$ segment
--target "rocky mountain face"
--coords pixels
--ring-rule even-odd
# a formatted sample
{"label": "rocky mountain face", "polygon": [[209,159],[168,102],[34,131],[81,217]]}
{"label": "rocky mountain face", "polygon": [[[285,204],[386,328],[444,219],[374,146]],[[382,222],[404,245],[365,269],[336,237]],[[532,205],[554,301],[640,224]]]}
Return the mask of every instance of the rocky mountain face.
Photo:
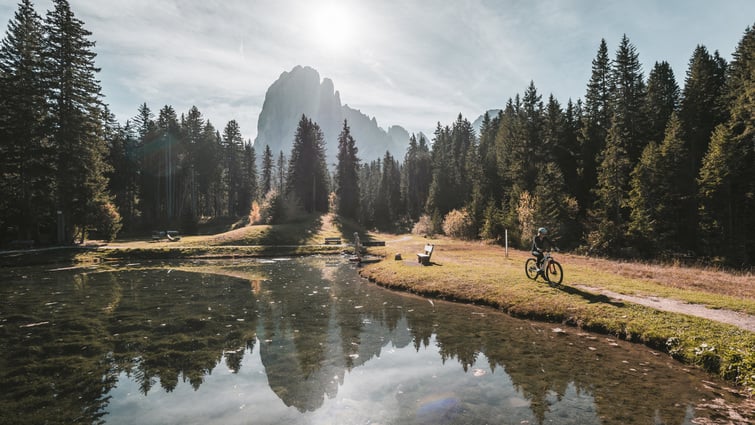
{"label": "rocky mountain face", "polygon": [[387,150],[397,159],[403,159],[410,135],[406,130],[399,126],[392,126],[385,130],[379,126],[376,119],[346,105],[342,105],[339,92],[335,90],[332,80],[325,78],[321,80],[319,73],[311,67],[296,66],[289,72],[283,72],[278,79],[268,89],[258,121],[257,135],[254,145],[259,156],[267,144],[276,157],[281,150],[287,158],[290,154],[298,122],[304,114],[320,126],[325,136],[326,155],[328,164],[334,166],[338,147],[337,140],[346,119],[357,145],[359,158],[365,163],[382,158]]}

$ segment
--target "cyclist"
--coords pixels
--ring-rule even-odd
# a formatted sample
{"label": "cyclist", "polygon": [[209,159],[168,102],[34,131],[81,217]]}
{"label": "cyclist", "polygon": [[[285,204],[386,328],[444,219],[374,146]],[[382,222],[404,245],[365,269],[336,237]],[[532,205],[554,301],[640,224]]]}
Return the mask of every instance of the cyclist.
{"label": "cyclist", "polygon": [[538,274],[542,274],[541,266],[544,256],[543,252],[546,248],[549,249],[555,247],[551,240],[546,236],[548,232],[547,228],[543,227],[540,227],[537,232],[537,233],[533,239],[532,254],[537,258],[537,262]]}

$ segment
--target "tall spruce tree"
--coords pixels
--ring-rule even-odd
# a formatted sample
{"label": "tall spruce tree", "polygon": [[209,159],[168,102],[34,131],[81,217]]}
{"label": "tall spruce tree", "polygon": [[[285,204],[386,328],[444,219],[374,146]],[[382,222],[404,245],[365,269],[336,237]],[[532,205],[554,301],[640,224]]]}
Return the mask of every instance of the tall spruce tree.
{"label": "tall spruce tree", "polygon": [[595,189],[596,199],[592,213],[591,231],[588,242],[589,248],[602,253],[615,253],[623,246],[629,212],[628,207],[628,194],[631,168],[629,156],[623,135],[617,119],[609,132],[605,147],[600,156],[600,163],[597,185]]}
{"label": "tall spruce tree", "polygon": [[44,37],[41,17],[36,13],[30,0],[22,0],[13,18],[9,23],[5,38],[0,43],[0,176],[0,230],[13,229],[9,238],[39,240],[42,232],[49,232],[54,221],[54,171],[55,161],[47,133],[46,120],[48,113],[47,100],[50,94],[42,77],[47,65],[44,59]]}
{"label": "tall spruce tree", "polygon": [[646,94],[646,89],[638,53],[625,34],[617,50],[611,71],[611,102],[613,117],[612,125],[617,126],[632,165],[636,162],[647,143],[647,138],[645,130],[647,122],[643,114]]}
{"label": "tall spruce tree", "polygon": [[729,264],[746,267],[751,266],[755,257],[755,193],[755,117],[755,96],[755,26],[748,28],[733,54],[733,59],[729,68],[725,96],[729,107],[729,120],[716,128],[703,161],[698,180],[699,187],[701,240],[703,253],[709,256],[722,257]]}
{"label": "tall spruce tree", "polygon": [[719,56],[717,50],[712,56],[705,47],[699,44],[694,51],[689,63],[683,90],[679,116],[682,126],[683,136],[690,154],[690,164],[688,169],[692,176],[699,170],[703,157],[706,153],[713,130],[726,119],[726,112],[723,104],[727,63]]}
{"label": "tall spruce tree", "polygon": [[283,151],[280,151],[278,157],[276,164],[276,174],[275,189],[280,193],[286,193],[286,177],[288,173],[287,160],[285,155]]}
{"label": "tall spruce tree", "polygon": [[681,138],[680,123],[675,113],[670,118],[663,142],[659,145],[653,141],[647,145],[639,161],[632,171],[629,196],[630,218],[628,229],[628,235],[634,246],[647,255],[657,255],[660,251],[677,252],[689,244],[686,218],[690,215],[690,209],[694,207],[684,193],[686,173],[684,167],[688,160],[688,154]]}
{"label": "tall spruce tree", "polygon": [[108,176],[110,191],[113,195],[115,204],[123,219],[124,231],[128,232],[134,231],[138,224],[136,220],[139,214],[139,177],[137,140],[131,123],[129,119],[123,127],[117,124],[112,125],[112,135],[109,143],[110,147],[108,161],[111,165],[112,169]]}
{"label": "tall spruce tree", "polygon": [[611,122],[612,113],[610,103],[611,86],[610,81],[610,62],[606,40],[602,39],[596,56],[592,63],[592,73],[585,96],[583,122],[580,138],[580,168],[581,184],[579,185],[578,200],[583,209],[588,208],[594,200],[594,195],[591,189],[595,187],[597,182],[598,156],[603,149]]}
{"label": "tall spruce tree", "polygon": [[443,216],[451,210],[460,206],[456,184],[459,180],[456,174],[458,170],[455,165],[456,161],[453,155],[453,147],[450,127],[444,127],[438,122],[434,135],[432,154],[432,180],[429,191],[426,210],[434,219],[435,230],[439,231]]}
{"label": "tall spruce tree", "polygon": [[669,120],[674,112],[678,111],[680,99],[680,89],[672,69],[668,62],[656,62],[648,77],[646,97],[644,106],[646,119],[646,136],[648,141],[653,141],[658,143],[663,140]]}
{"label": "tall spruce tree", "polygon": [[226,194],[227,210],[229,216],[237,216],[241,214],[245,207],[241,202],[242,182],[242,166],[244,151],[244,141],[237,121],[231,119],[224,129],[222,139],[222,147],[224,155],[223,185]]}
{"label": "tall spruce tree", "polygon": [[266,145],[263,153],[262,162],[262,172],[260,186],[260,192],[259,197],[264,198],[267,194],[273,187],[274,161],[272,152],[269,146],[270,145]]}
{"label": "tall spruce tree", "polygon": [[199,208],[198,204],[199,200],[197,170],[197,163],[201,156],[198,148],[201,142],[202,134],[205,122],[200,111],[196,106],[192,106],[186,115],[182,115],[181,126],[183,150],[186,154],[183,160],[184,183],[182,189],[182,193],[181,197],[184,201],[181,215],[184,219],[189,218],[193,220],[197,218],[199,213]]}
{"label": "tall spruce tree", "polygon": [[375,225],[380,229],[393,229],[399,218],[403,212],[400,191],[400,185],[401,173],[399,164],[387,150],[382,161],[382,169],[380,169],[380,162],[378,162],[378,179],[379,181],[376,196],[373,202]]}
{"label": "tall spruce tree", "polygon": [[253,201],[257,200],[257,195],[259,191],[258,186],[258,178],[256,154],[252,141],[248,140],[244,145],[243,157],[242,158],[241,186],[239,196],[239,203],[241,207],[240,214],[244,215],[248,215],[251,210]]}
{"label": "tall spruce tree", "polygon": [[172,106],[166,104],[160,111],[156,122],[157,138],[156,150],[153,154],[158,165],[157,175],[159,176],[159,188],[164,196],[158,197],[163,201],[158,207],[162,218],[169,222],[177,217],[177,188],[176,175],[180,157],[182,153],[178,146],[180,139],[180,127],[176,113]]}
{"label": "tall spruce tree", "polygon": [[209,120],[207,120],[202,130],[197,147],[197,156],[194,158],[195,162],[194,167],[197,172],[197,183],[199,212],[201,216],[219,216],[223,208],[221,184],[222,170],[222,144],[221,146],[222,137]]}
{"label": "tall spruce tree", "polygon": [[424,136],[420,133],[419,141],[414,133],[409,140],[409,145],[404,158],[402,178],[402,196],[406,203],[406,209],[409,216],[412,220],[418,220],[424,210],[424,206],[427,200],[432,177],[432,172],[430,151]]}
{"label": "tall spruce tree", "polygon": [[100,84],[95,76],[99,69],[95,67],[94,41],[88,40],[92,33],[85,29],[83,21],[76,19],[67,0],[53,0],[54,9],[48,12],[45,21],[46,37],[45,54],[49,59],[45,79],[51,90],[51,103],[50,116],[54,124],[51,136],[56,152],[56,204],[64,222],[63,241],[83,241],[102,204],[109,202],[105,173],[109,167],[104,160],[107,148],[102,132],[101,113],[102,109]]}
{"label": "tall spruce tree", "polygon": [[328,212],[328,174],[326,165],[324,139],[322,131],[318,125],[303,114],[298,125],[290,158],[286,182],[287,194],[292,195],[299,201],[306,212]]}
{"label": "tall spruce tree", "polygon": [[496,134],[501,120],[502,110],[497,115],[491,118],[486,112],[483,117],[483,121],[480,130],[478,146],[479,146],[479,154],[484,178],[482,184],[481,190],[485,199],[491,201],[495,204],[500,203],[501,194],[500,189],[501,185],[499,175],[497,172],[497,161],[495,145]]}
{"label": "tall spruce tree", "polygon": [[158,158],[160,133],[151,110],[145,102],[137,108],[137,115],[133,117],[133,128],[135,132],[138,155],[135,159],[138,171],[139,199],[142,220],[146,223],[158,223],[160,216],[160,194],[159,173],[160,167]]}
{"label": "tall spruce tree", "polygon": [[[704,46],[698,45],[694,51],[689,63],[682,95],[679,114],[681,125],[681,132],[688,154],[688,163],[684,168],[687,177],[683,180],[685,199],[693,200],[699,190],[696,179],[699,174],[703,159],[707,152],[714,129],[726,119],[726,109],[724,103],[725,75],[728,64],[716,53],[710,54]],[[685,219],[685,226],[691,242],[687,249],[698,249],[694,241],[700,240],[697,223],[701,220],[695,208],[691,207],[688,215]]]}
{"label": "tall spruce tree", "polygon": [[346,120],[344,120],[343,127],[338,139],[338,145],[336,179],[337,211],[340,216],[357,220],[360,195],[358,176],[359,166],[358,149],[356,146],[356,142],[351,135],[349,126]]}
{"label": "tall spruce tree", "polygon": [[581,101],[574,102],[570,99],[563,114],[563,130],[561,140],[555,153],[557,162],[564,175],[565,184],[570,194],[577,198],[580,193],[579,185],[580,183],[578,170],[580,162],[580,156],[579,135],[581,130],[582,116],[582,112]]}

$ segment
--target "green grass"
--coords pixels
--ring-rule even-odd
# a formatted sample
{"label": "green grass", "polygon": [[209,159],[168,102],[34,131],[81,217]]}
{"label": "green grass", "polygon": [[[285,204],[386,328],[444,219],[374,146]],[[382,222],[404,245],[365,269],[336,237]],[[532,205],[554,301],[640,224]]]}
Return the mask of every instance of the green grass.
{"label": "green grass", "polygon": [[[745,387],[750,394],[755,394],[755,334],[734,326],[691,316],[661,311],[635,304],[614,301],[605,296],[578,289],[579,284],[609,289],[616,292],[661,296],[750,312],[755,310],[753,300],[666,287],[653,281],[624,277],[613,272],[572,264],[564,257],[565,281],[561,287],[552,287],[540,280],[536,282],[526,278],[524,272],[525,253],[516,252],[508,259],[502,258],[500,250],[488,246],[441,240],[437,244],[430,268],[416,265],[414,252],[402,253],[403,261],[386,260],[365,266],[361,272],[365,277],[384,286],[432,297],[491,306],[517,317],[574,325],[586,330],[608,334],[630,341],[644,344],[660,352],[664,352],[685,363],[694,365]],[[411,247],[420,247],[424,240],[410,240]]]}

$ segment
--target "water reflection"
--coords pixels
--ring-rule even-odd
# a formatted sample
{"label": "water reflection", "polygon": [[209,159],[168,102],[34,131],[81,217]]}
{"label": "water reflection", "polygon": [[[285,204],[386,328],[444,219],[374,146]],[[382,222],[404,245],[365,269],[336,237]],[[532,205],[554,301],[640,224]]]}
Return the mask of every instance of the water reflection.
{"label": "water reflection", "polygon": [[604,336],[512,319],[488,309],[437,302],[387,291],[359,279],[348,262],[311,258],[285,261],[174,264],[157,268],[131,267],[112,272],[14,270],[0,284],[0,399],[1,423],[381,423],[414,424],[465,423],[686,424],[697,418],[723,420],[724,411],[708,407],[712,400],[728,397],[709,376],[685,370],[666,356]]}

